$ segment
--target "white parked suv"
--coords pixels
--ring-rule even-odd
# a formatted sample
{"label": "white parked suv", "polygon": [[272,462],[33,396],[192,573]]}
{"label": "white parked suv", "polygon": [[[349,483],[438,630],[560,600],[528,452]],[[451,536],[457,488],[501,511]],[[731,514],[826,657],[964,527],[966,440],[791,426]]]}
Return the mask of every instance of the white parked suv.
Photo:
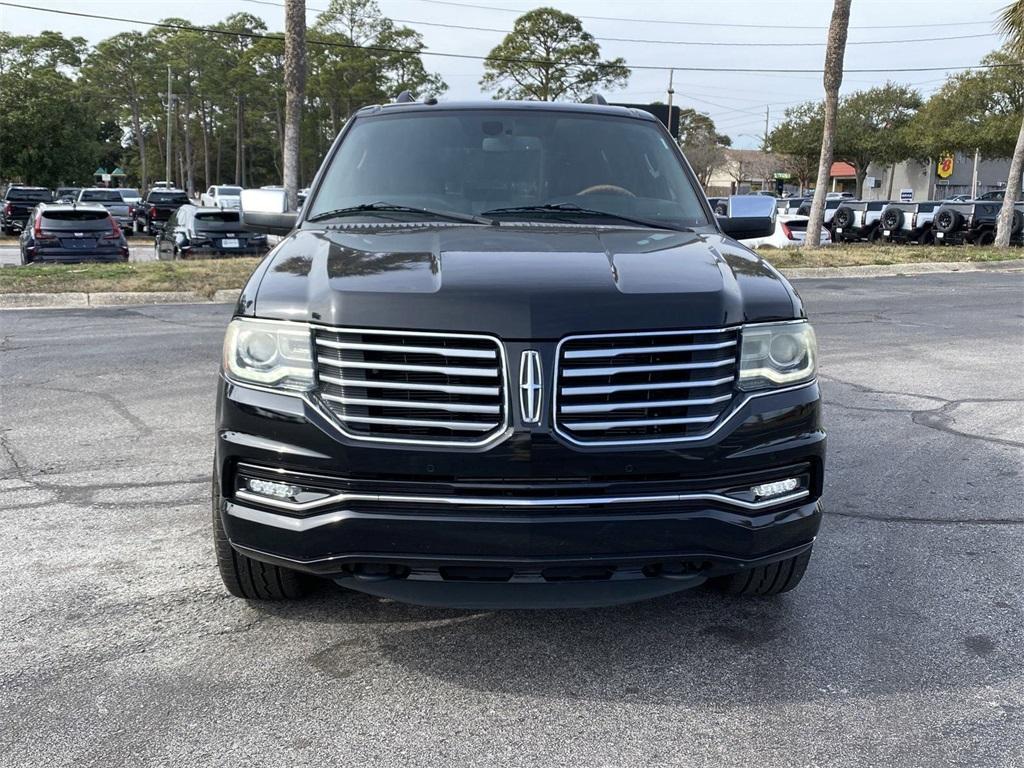
{"label": "white parked suv", "polygon": [[[776,217],[775,230],[772,235],[759,238],[743,239],[739,242],[751,249],[764,248],[784,248],[801,246],[805,243],[807,224],[809,217],[800,215],[778,213]],[[827,227],[822,227],[820,235],[820,245],[831,245],[833,240]]]}
{"label": "white parked suv", "polygon": [[201,195],[200,202],[200,207],[210,207],[236,209],[240,209],[240,201],[241,187],[236,186],[218,185],[214,185]]}

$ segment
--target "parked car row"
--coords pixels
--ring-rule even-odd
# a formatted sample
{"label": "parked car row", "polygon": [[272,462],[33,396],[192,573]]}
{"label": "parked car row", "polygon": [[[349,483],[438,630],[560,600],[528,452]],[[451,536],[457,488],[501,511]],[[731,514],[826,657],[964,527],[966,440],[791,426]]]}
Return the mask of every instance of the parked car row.
{"label": "parked car row", "polygon": [[[797,247],[804,244],[809,216],[798,212],[803,199],[778,199],[776,206],[775,229],[771,235],[755,238],[746,238],[738,241],[750,248],[776,248]],[[735,200],[737,196],[707,198],[716,215],[725,218],[735,214],[731,207],[731,200]],[[827,228],[823,228],[820,237],[820,245],[828,245],[832,243],[832,234]]]}
{"label": "parked car row", "polygon": [[[998,216],[1002,205],[1002,192],[993,192],[972,200],[955,200],[910,202],[890,201],[865,201],[836,197],[826,198],[823,219],[824,228],[833,242],[890,242],[897,243],[990,245],[996,238]],[[778,222],[792,226],[788,216],[809,217],[812,200],[798,198],[786,198],[777,200]],[[1011,225],[1011,244],[1024,245],[1024,200],[1016,203]],[[726,198],[708,198],[719,215],[726,215]],[[779,247],[802,244],[802,237],[792,237],[788,243],[759,242],[751,246],[772,245]]]}
{"label": "parked car row", "polygon": [[242,230],[239,211],[241,188],[222,185],[211,186],[201,197],[201,205],[196,205],[184,191],[165,184],[158,184],[143,200],[136,189],[62,187],[54,191],[41,187],[11,186],[5,193],[0,209],[0,223],[5,234],[20,234],[19,245],[22,263],[100,261],[126,261],[130,255],[126,237],[139,233],[153,235],[158,258],[188,258],[237,254],[263,254],[268,248],[266,235],[253,234]]}

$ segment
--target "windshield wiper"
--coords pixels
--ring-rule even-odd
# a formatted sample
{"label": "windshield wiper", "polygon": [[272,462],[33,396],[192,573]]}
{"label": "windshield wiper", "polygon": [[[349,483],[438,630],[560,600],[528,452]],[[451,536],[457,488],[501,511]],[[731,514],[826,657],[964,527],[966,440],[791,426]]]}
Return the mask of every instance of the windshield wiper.
{"label": "windshield wiper", "polygon": [[482,216],[493,216],[507,214],[530,213],[550,213],[564,215],[583,216],[609,218],[650,228],[665,229],[680,231],[695,231],[690,228],[675,226],[660,222],[656,222],[606,211],[585,208],[571,203],[542,204],[497,208],[482,212]]}
{"label": "windshield wiper", "polygon": [[387,212],[398,213],[412,213],[455,221],[491,225],[495,222],[485,217],[451,211],[440,210],[423,207],[409,206],[384,202],[372,202],[328,211],[309,217],[307,221],[314,222],[361,213]]}

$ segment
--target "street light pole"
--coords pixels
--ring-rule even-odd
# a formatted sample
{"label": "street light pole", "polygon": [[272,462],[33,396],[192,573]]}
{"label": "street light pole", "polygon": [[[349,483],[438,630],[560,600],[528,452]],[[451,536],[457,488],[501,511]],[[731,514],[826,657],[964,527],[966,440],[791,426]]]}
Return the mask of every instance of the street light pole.
{"label": "street light pole", "polygon": [[170,64],[167,68],[167,118],[166,141],[166,174],[165,178],[168,184],[170,184],[172,176],[172,106],[173,97],[172,92],[172,76]]}

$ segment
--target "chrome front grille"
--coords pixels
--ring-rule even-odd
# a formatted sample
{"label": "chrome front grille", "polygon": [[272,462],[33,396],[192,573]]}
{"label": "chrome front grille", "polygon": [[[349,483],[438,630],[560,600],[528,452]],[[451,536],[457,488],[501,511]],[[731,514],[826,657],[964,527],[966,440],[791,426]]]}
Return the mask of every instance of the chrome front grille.
{"label": "chrome front grille", "polygon": [[728,408],[733,397],[739,340],[737,329],[576,336],[564,339],[559,345],[555,400],[555,424],[557,432],[577,443],[598,445],[625,442],[654,442],[695,439],[709,432]]}
{"label": "chrome front grille", "polygon": [[347,434],[353,437],[381,441],[477,445],[484,444],[506,429],[509,420],[503,351],[496,339],[485,336],[394,331],[319,328],[315,333],[319,395]]}

